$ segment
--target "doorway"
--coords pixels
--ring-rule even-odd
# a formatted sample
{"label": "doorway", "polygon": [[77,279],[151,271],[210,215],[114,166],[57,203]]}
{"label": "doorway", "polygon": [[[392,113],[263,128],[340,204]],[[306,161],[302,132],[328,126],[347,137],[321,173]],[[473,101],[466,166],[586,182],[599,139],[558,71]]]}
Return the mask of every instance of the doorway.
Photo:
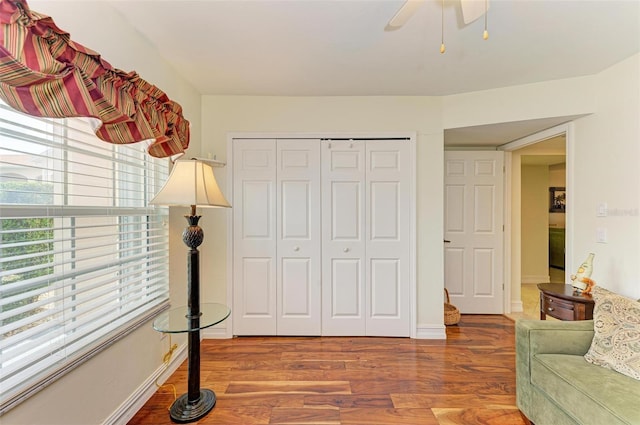
{"label": "doorway", "polygon": [[566,197],[566,163],[565,134],[526,147],[513,152],[513,155],[520,155],[521,227],[521,242],[520,246],[521,258],[521,302],[524,315],[533,318],[538,318],[539,302],[537,283],[564,283],[565,255]]}
{"label": "doorway", "polygon": [[570,172],[572,165],[570,152],[572,144],[571,124],[564,124],[502,146],[507,153],[507,199],[504,207],[509,211],[506,237],[510,246],[507,250],[509,270],[505,270],[510,294],[505,296],[505,311],[519,317],[523,315],[537,319],[539,309],[537,283],[554,282],[566,282],[567,259],[571,258],[571,187]]}

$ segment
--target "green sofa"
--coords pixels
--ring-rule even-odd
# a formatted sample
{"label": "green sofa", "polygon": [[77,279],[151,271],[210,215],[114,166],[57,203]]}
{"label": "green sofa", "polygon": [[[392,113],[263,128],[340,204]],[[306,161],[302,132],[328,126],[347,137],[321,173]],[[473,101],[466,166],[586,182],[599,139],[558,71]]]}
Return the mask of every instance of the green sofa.
{"label": "green sofa", "polygon": [[520,410],[529,420],[537,425],[559,425],[572,424],[595,425],[640,424],[640,381],[611,370],[587,362],[583,357],[589,349],[594,334],[592,321],[554,321],[520,320],[516,322],[516,361],[517,405]]}

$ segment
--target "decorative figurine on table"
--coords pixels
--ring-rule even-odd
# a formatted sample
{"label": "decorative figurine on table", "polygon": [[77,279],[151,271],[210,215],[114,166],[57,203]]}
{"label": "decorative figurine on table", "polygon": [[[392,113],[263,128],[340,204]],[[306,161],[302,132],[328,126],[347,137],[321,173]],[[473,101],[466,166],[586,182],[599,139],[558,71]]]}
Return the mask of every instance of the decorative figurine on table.
{"label": "decorative figurine on table", "polygon": [[593,268],[593,263],[594,253],[590,253],[587,258],[580,266],[576,274],[570,276],[572,282],[572,286],[574,289],[574,293],[579,294],[590,294],[592,289],[595,285],[595,281],[590,278],[592,274]]}

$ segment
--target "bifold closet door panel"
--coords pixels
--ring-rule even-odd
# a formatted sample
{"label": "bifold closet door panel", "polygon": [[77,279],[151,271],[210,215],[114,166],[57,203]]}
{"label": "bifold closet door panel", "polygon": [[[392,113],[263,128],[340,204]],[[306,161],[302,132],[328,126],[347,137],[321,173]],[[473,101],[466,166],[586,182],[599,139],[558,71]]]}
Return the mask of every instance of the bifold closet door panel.
{"label": "bifold closet door panel", "polygon": [[276,182],[276,140],[253,140],[247,139],[233,141],[233,241],[234,245],[233,272],[233,328],[235,335],[275,335],[277,331],[276,325],[277,313],[277,279]]}
{"label": "bifold closet door panel", "polygon": [[322,141],[322,292],[322,335],[365,336],[365,171],[365,141]]}
{"label": "bifold closet door panel", "polygon": [[407,141],[362,140],[358,141],[322,141],[322,220],[323,304],[322,331],[324,335],[410,336],[409,278],[410,174],[409,157],[410,145]]}
{"label": "bifold closet door panel", "polygon": [[366,282],[365,286],[366,298],[366,336],[410,336],[409,275],[410,244],[409,237],[410,210],[409,185],[410,178],[409,155],[409,143],[402,141],[371,141],[366,144],[366,269]]}
{"label": "bifold closet door panel", "polygon": [[321,242],[320,167],[320,140],[277,140],[277,212],[277,335],[321,335]]}

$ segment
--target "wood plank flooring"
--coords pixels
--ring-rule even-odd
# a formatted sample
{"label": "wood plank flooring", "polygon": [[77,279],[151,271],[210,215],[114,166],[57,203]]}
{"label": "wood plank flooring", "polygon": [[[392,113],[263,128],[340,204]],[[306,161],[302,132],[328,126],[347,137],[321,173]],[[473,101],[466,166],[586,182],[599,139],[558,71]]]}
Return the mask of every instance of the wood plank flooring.
{"label": "wood plank flooring", "polygon": [[[329,337],[243,337],[226,340],[204,340],[202,346],[201,387],[212,389],[217,395],[216,408],[196,424],[289,425],[295,424],[318,425],[393,425],[398,424],[423,425],[523,425],[527,423],[515,406],[515,367],[514,322],[502,316],[463,315],[459,325],[447,327],[447,341],[400,338]],[[145,404],[128,425],[160,425],[172,423],[167,410],[173,399],[173,394],[161,389]],[[187,391],[186,361],[167,382],[175,384],[179,396]]]}

